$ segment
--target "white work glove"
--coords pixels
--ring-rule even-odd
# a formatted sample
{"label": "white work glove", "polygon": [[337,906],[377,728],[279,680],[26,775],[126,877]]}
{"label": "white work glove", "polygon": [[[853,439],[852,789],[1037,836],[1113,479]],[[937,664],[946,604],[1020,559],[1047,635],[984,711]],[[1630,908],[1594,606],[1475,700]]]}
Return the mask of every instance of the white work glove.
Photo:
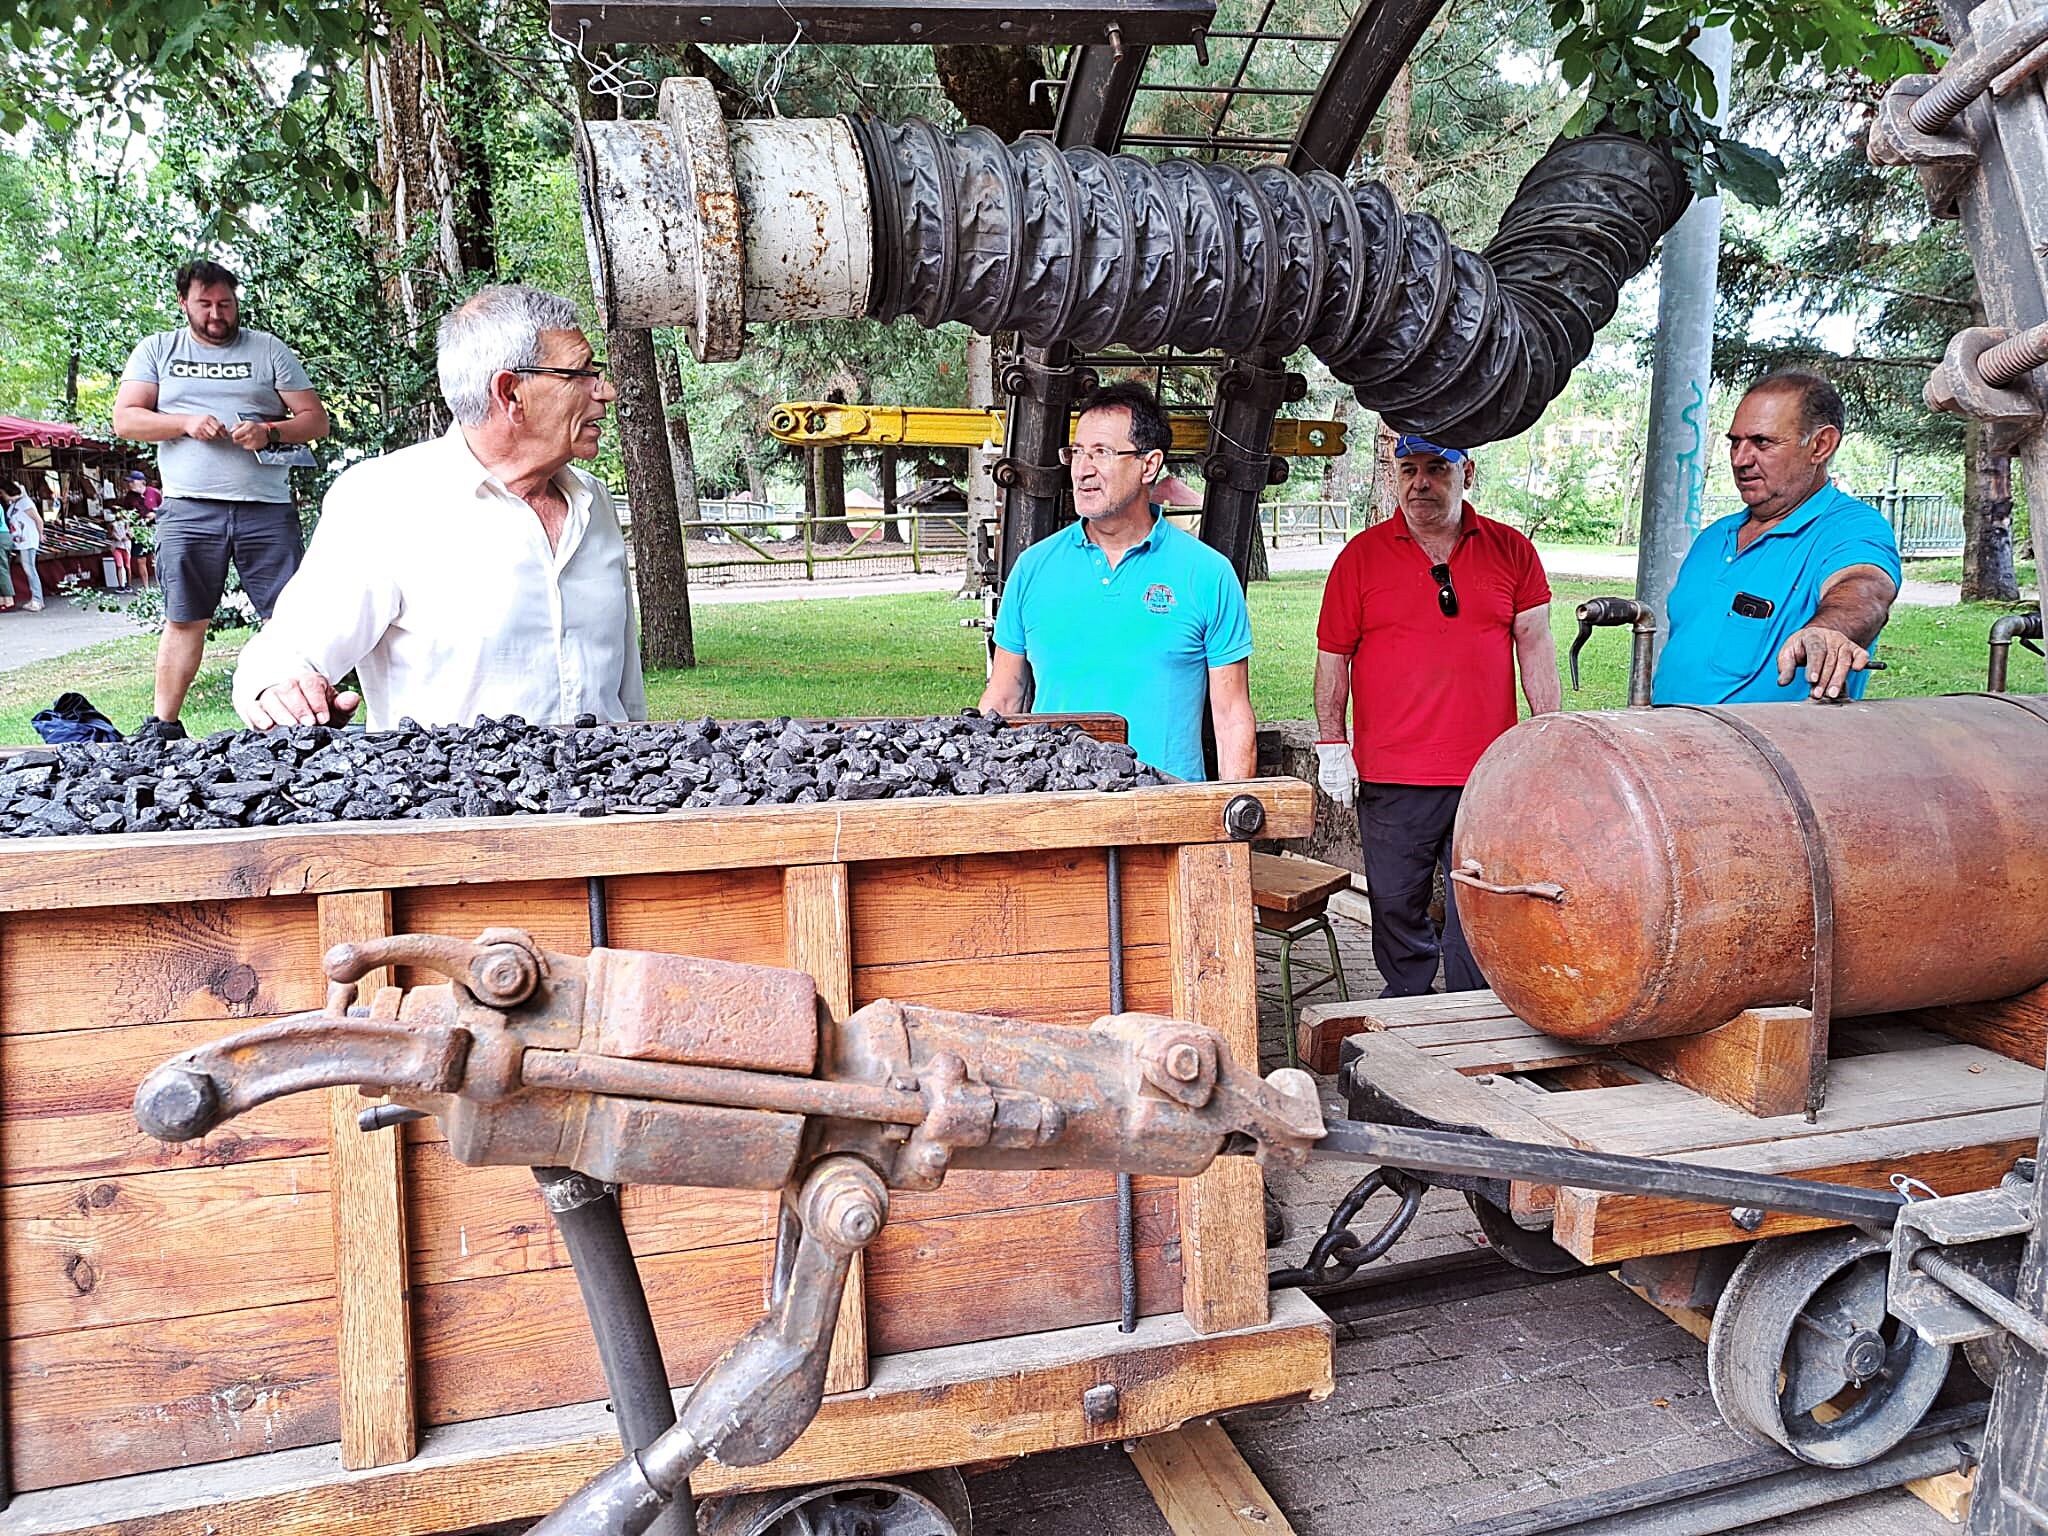
{"label": "white work glove", "polygon": [[1318,783],[1323,791],[1341,804],[1351,804],[1355,799],[1359,780],[1351,746],[1347,741],[1317,742],[1315,748],[1318,761]]}

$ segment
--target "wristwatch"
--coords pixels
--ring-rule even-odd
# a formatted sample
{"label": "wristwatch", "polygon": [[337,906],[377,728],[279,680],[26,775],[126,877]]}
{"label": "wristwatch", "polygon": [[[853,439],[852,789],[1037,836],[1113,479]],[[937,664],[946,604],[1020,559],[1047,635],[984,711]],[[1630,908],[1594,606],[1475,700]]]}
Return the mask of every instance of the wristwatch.
{"label": "wristwatch", "polygon": [[280,436],[278,426],[270,423],[267,427],[267,446],[274,448],[280,444]]}

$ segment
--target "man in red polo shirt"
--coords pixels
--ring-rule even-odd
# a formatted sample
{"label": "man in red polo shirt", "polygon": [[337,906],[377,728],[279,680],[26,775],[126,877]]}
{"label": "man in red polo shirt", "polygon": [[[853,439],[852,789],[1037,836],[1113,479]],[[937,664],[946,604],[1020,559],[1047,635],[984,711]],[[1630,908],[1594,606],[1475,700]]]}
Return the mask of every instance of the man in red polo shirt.
{"label": "man in red polo shirt", "polygon": [[[1479,514],[1464,498],[1475,469],[1468,455],[1407,434],[1395,446],[1400,507],[1391,518],[1356,535],[1342,550],[1327,581],[1319,621],[1315,692],[1320,786],[1341,803],[1357,802],[1372,922],[1372,950],[1389,998],[1431,991],[1441,958],[1448,991],[1486,987],[1459,930],[1454,902],[1447,901],[1441,935],[1429,918],[1433,868],[1447,868],[1453,822],[1464,784],[1485,747],[1516,723],[1515,673],[1533,714],[1561,708],[1561,691],[1549,621],[1550,590],[1535,549],[1522,533]],[[1345,715],[1348,700],[1355,728],[1347,743]]]}

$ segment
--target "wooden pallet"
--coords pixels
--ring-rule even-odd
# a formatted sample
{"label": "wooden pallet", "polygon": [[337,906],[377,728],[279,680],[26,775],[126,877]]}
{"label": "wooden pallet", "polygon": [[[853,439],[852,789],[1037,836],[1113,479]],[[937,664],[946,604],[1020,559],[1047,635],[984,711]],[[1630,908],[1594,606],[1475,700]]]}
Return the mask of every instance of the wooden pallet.
{"label": "wooden pallet", "polygon": [[[1754,1116],[1608,1050],[1555,1040],[1518,1021],[1489,991],[1351,1004],[1341,1010],[1354,1031],[1343,1045],[1363,1080],[1418,1122],[1473,1127],[1491,1136],[1879,1187],[1903,1171],[1945,1194],[1989,1187],[2036,1145],[2044,1083],[2038,1021],[2032,1034],[2008,1015],[1992,1026],[1980,1004],[1965,1022],[1980,1039],[2002,1038],[2009,1055],[1926,1028],[1936,1010],[1901,1018],[1838,1021],[1833,1031],[1827,1100],[1812,1123],[1800,1113]],[[1725,1209],[1648,1196],[1515,1183],[1510,1210],[1525,1225],[1549,1220],[1555,1241],[1586,1263],[1603,1263],[1746,1241],[1830,1225],[1814,1218],[1772,1214],[1754,1234],[1736,1226]],[[1316,1011],[1326,1024],[1340,1009],[1327,1004]]]}

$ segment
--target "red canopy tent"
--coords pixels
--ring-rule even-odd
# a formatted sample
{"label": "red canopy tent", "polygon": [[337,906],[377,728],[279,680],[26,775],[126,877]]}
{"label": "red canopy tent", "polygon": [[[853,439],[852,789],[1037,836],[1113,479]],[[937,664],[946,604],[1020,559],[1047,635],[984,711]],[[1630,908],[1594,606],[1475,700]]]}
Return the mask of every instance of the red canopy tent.
{"label": "red canopy tent", "polygon": [[0,414],[0,452],[5,452],[22,443],[45,447],[67,446],[113,448],[113,444],[89,437],[77,428],[68,424],[40,421]]}

